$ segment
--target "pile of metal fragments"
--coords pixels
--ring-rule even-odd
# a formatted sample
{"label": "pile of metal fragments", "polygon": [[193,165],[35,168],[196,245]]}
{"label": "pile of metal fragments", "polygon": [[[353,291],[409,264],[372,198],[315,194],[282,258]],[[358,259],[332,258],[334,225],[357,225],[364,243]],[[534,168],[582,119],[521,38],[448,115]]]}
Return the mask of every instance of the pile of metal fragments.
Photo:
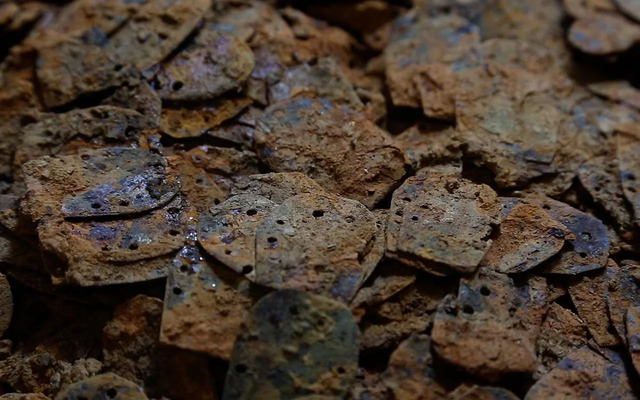
{"label": "pile of metal fragments", "polygon": [[636,399],[640,394],[640,92],[640,0],[361,0],[335,1],[167,0],[81,0],[58,2],[13,0],[0,3],[0,400],[174,400],[387,400]]}

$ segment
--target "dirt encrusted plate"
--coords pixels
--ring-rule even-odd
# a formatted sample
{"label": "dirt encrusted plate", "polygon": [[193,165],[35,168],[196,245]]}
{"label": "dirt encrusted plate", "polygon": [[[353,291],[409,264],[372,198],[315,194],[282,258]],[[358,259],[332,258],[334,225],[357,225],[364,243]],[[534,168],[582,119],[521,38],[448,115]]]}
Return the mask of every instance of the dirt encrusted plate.
{"label": "dirt encrusted plate", "polygon": [[538,366],[534,376],[541,377],[548,373],[558,362],[571,353],[581,348],[587,344],[587,328],[582,320],[570,310],[563,307],[556,303],[551,303],[540,329],[540,333],[536,344],[538,356]]}
{"label": "dirt encrusted plate", "polygon": [[431,16],[418,7],[398,18],[392,25],[389,45],[385,49],[384,55],[386,67],[386,76],[392,100],[395,106],[421,107],[427,117],[451,119],[455,118],[455,104],[456,72],[477,66],[482,60],[480,41],[480,32],[477,26],[460,16],[454,14]]}
{"label": "dirt encrusted plate", "polygon": [[295,398],[306,395],[325,395],[343,397],[354,380],[358,368],[359,330],[350,312],[344,305],[326,298],[295,290],[281,290],[264,297],[254,305],[242,326],[234,347],[223,396],[224,400],[243,398],[269,397],[275,399]]}
{"label": "dirt encrusted plate", "polygon": [[627,335],[625,319],[627,310],[640,305],[640,288],[637,283],[637,278],[640,274],[640,266],[636,262],[622,261],[619,266],[612,263],[608,266],[606,275],[607,279],[608,289],[605,295],[608,313],[613,327],[613,331],[617,336],[621,343],[627,344]]}
{"label": "dirt encrusted plate", "polygon": [[24,171],[29,194],[24,210],[38,224],[37,231],[43,250],[57,257],[47,259],[48,268],[55,274],[58,283],[69,282],[85,286],[103,285],[161,278],[166,275],[172,252],[177,251],[183,244],[188,231],[190,208],[177,193],[180,182],[174,174],[169,174],[166,162],[163,157],[142,149],[124,148],[107,148],[77,155],[58,158],[47,157],[25,164]]}
{"label": "dirt encrusted plate", "polygon": [[605,267],[609,256],[610,241],[607,229],[601,221],[591,215],[578,210],[565,203],[541,196],[534,196],[527,199],[528,202],[541,206],[555,219],[571,231],[573,238],[567,238],[566,245],[557,257],[553,258],[543,267],[542,271],[553,274],[564,274],[573,275]]}
{"label": "dirt encrusted plate", "polygon": [[99,375],[83,380],[70,385],[55,398],[57,400],[71,400],[92,399],[110,398],[118,400],[146,400],[147,397],[141,387],[128,380],[111,373]]}
{"label": "dirt encrusted plate", "polygon": [[636,225],[640,226],[640,162],[637,155],[640,150],[640,137],[620,132],[617,137],[617,153],[619,172],[624,194],[626,198],[632,206]]}
{"label": "dirt encrusted plate", "polygon": [[174,253],[182,247],[188,232],[189,209],[179,197],[164,207],[143,215],[120,220],[102,221],[65,221],[53,220],[42,222],[38,228],[38,234],[43,250],[66,262],[67,267],[63,269],[64,279],[69,283],[85,286],[98,286],[119,283],[128,283],[162,278],[166,276]]}
{"label": "dirt encrusted plate", "polygon": [[74,100],[83,94],[101,91],[121,84],[128,67],[142,72],[160,62],[182,43],[201,20],[204,13],[211,5],[211,0],[199,0],[186,3],[174,0],[164,0],[143,3],[128,20],[122,21],[116,30],[108,35],[99,27],[92,27],[63,41],[39,48],[36,72],[45,104],[49,107],[61,106]]}
{"label": "dirt encrusted plate", "polygon": [[[457,289],[457,282],[453,280],[435,277],[426,274],[416,276],[415,282],[410,284],[385,300],[367,307],[360,323],[362,331],[362,341],[361,346],[363,351],[382,349],[392,349],[405,339],[412,334],[416,334],[424,332],[432,322],[436,310],[447,294]],[[398,270],[397,265],[394,270]]]}
{"label": "dirt encrusted plate", "polygon": [[153,380],[157,378],[158,348],[158,336],[160,329],[160,319],[162,311],[162,300],[144,295],[139,295],[122,303],[115,309],[113,318],[106,323],[103,329],[103,340],[104,366],[106,370],[110,371],[143,387],[150,386],[145,383],[153,384]]}
{"label": "dirt encrusted plate", "polygon": [[270,106],[259,119],[254,139],[259,157],[275,172],[301,172],[306,174],[317,182],[328,191],[357,200],[371,208],[386,196],[406,173],[403,153],[385,132],[360,114],[323,98],[299,97]]}
{"label": "dirt encrusted plate", "polygon": [[461,73],[457,82],[455,107],[457,127],[461,141],[467,145],[467,154],[477,157],[476,164],[488,167],[495,175],[495,180],[498,185],[504,187],[522,186],[531,179],[558,172],[555,157],[565,136],[571,133],[566,122],[569,117],[569,108],[567,102],[562,100],[562,86],[557,81],[513,65],[502,65],[495,62],[488,62],[485,66],[469,69]]}
{"label": "dirt encrusted plate", "polygon": [[595,398],[610,397],[630,399],[635,398],[630,383],[630,378],[627,374],[622,359],[608,360],[586,347],[569,354],[553,370],[538,381],[528,392],[524,399],[529,400],[556,398],[560,396],[568,398]]}
{"label": "dirt encrusted plate", "polygon": [[246,43],[235,36],[216,31],[202,30],[184,50],[162,65],[154,80],[158,93],[163,100],[186,101],[208,100],[234,89],[240,89],[242,85],[250,75],[254,67],[254,60],[252,51]]}
{"label": "dirt encrusted plate", "polygon": [[239,274],[234,273],[223,266],[203,256],[198,248],[187,246],[180,250],[171,266],[166,285],[164,306],[160,336],[160,343],[228,360],[231,356],[234,342],[240,330],[240,326],[254,303],[262,292],[258,290]]}
{"label": "dirt encrusted plate", "polygon": [[47,215],[54,216],[62,215],[67,218],[88,218],[135,214],[154,209],[167,204],[176,195],[179,188],[179,181],[176,175],[169,172],[166,161],[162,156],[143,149],[127,148],[106,148],[75,155],[56,158],[45,158],[31,162],[23,167],[28,188],[32,191],[29,200],[28,212],[35,221]]}
{"label": "dirt encrusted plate", "polygon": [[328,99],[334,103],[344,105],[354,110],[363,110],[364,106],[342,67],[335,58],[321,58],[313,65],[303,64],[287,69],[277,83],[270,85],[269,90],[269,100],[271,104],[277,103],[298,96],[315,96]]}
{"label": "dirt encrusted plate", "polygon": [[531,269],[557,254],[563,248],[566,238],[572,238],[573,236],[569,229],[553,218],[541,207],[533,205],[522,205],[516,206],[507,214],[498,227],[491,246],[482,261],[482,265],[503,273],[520,273]]}
{"label": "dirt encrusted plate", "polygon": [[96,143],[103,143],[102,148],[107,143],[131,143],[137,141],[143,128],[147,126],[148,122],[145,116],[136,111],[119,107],[105,105],[84,109],[80,109],[58,114],[45,114],[41,116],[33,123],[28,124],[21,129],[21,137],[14,156],[14,164],[17,170],[26,162],[47,155],[60,155],[66,153],[78,153],[74,145],[81,149],[98,147]]}
{"label": "dirt encrusted plate", "polygon": [[601,270],[586,274],[582,274],[577,277],[568,285],[568,289],[572,302],[576,308],[578,314],[586,324],[595,341],[601,346],[614,346],[621,341],[613,334],[615,333],[607,307],[607,293],[609,289],[609,283],[618,268],[615,263],[610,259],[605,270]]}
{"label": "dirt encrusted plate", "polygon": [[161,132],[173,138],[178,139],[196,138],[204,135],[225,122],[241,113],[252,102],[248,98],[242,97],[227,98],[223,98],[219,100],[189,103],[173,103],[163,109],[159,125]]}
{"label": "dirt encrusted plate", "polygon": [[310,193],[321,193],[325,192],[323,188],[312,179],[301,173],[297,172],[286,172],[282,173],[274,173],[244,176],[237,179],[234,186],[231,191],[231,196],[242,194],[248,194],[261,196],[268,199],[276,204],[280,204],[288,198],[299,194]]}
{"label": "dirt encrusted plate", "polygon": [[568,33],[568,41],[576,48],[585,53],[600,56],[610,55],[623,52],[627,50],[640,40],[640,25],[634,23],[618,13],[591,13],[580,18],[573,22]]}
{"label": "dirt encrusted plate", "polygon": [[353,297],[365,277],[370,274],[370,270],[382,256],[381,252],[375,250],[375,239],[379,232],[376,216],[359,202],[326,193],[322,194],[302,194],[289,198],[274,209],[259,225],[256,234],[256,258],[255,281],[263,285],[275,288],[297,288],[347,301]]}
{"label": "dirt encrusted plate", "polygon": [[387,386],[396,399],[420,399],[427,393],[434,398],[446,398],[447,392],[447,385],[438,381],[433,366],[431,339],[428,335],[412,335],[400,344],[390,357],[389,365],[382,378],[383,384]]}
{"label": "dirt encrusted plate", "polygon": [[494,382],[510,374],[526,374],[534,372],[537,366],[536,343],[542,322],[547,310],[547,290],[546,283],[538,277],[526,282],[517,284],[508,276],[481,268],[471,280],[462,279],[458,292],[457,299],[449,295],[439,306],[433,325],[432,336],[435,352],[448,363],[460,367],[472,374]]}
{"label": "dirt encrusted plate", "polygon": [[618,165],[619,161],[615,158],[608,156],[601,156],[588,161],[580,166],[578,172],[578,176],[581,184],[587,191],[598,205],[599,205],[615,220],[619,227],[625,230],[632,228],[633,224],[633,211],[625,198],[621,177],[619,173]]}
{"label": "dirt encrusted plate", "polygon": [[220,400],[437,400],[636,399],[640,390],[640,245],[640,82],[634,69],[640,52],[640,2],[636,0],[361,0],[317,2],[271,0],[0,0],[0,400],[97,399]]}
{"label": "dirt encrusted plate", "polygon": [[625,321],[626,335],[627,333],[626,339],[628,350],[632,360],[632,362],[636,371],[640,371],[640,307],[630,307],[627,311]]}
{"label": "dirt encrusted plate", "polygon": [[462,152],[460,146],[455,127],[450,124],[441,122],[423,122],[415,125],[406,130],[399,135],[395,137],[396,143],[404,152],[413,170],[417,171],[423,168],[442,163],[452,163],[459,162],[462,156]]}
{"label": "dirt encrusted plate", "polygon": [[245,274],[249,278],[255,281],[256,249],[256,239],[258,227],[271,213],[276,204],[263,197],[255,195],[238,195],[210,208],[207,212],[200,214],[198,225],[198,239],[203,248],[211,255],[230,268],[239,273]]}
{"label": "dirt encrusted plate", "polygon": [[491,242],[489,238],[494,226],[499,222],[500,206],[496,193],[488,186],[475,184],[465,179],[437,172],[427,172],[408,178],[393,194],[387,232],[387,256],[399,260],[408,265],[439,275],[449,274],[455,272],[473,272],[489,249]]}

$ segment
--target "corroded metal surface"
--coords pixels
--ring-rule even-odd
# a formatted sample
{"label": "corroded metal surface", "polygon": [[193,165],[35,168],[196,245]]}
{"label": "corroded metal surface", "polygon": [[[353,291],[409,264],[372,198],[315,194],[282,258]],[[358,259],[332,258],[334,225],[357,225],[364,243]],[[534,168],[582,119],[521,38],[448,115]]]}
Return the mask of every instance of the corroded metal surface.
{"label": "corroded metal surface", "polygon": [[358,356],[359,331],[349,310],[338,302],[296,290],[282,290],[266,296],[254,305],[244,322],[234,347],[224,392],[223,399],[252,398],[267,396],[274,398],[293,398],[297,396],[316,394],[343,396],[356,375]]}
{"label": "corroded metal surface", "polygon": [[351,299],[367,273],[367,258],[372,255],[378,259],[373,262],[374,266],[382,256],[381,252],[371,254],[375,248],[374,240],[378,230],[375,216],[361,204],[355,201],[328,194],[300,194],[286,200],[274,209],[259,225],[256,234],[256,282],[273,288],[295,288],[302,289],[347,301]]}
{"label": "corroded metal surface", "polygon": [[634,399],[640,395],[635,379],[640,371],[640,85],[637,75],[640,13],[638,0],[364,0],[319,2],[262,0],[0,0],[0,400],[140,398],[186,400],[397,400]]}
{"label": "corroded metal surface", "polygon": [[235,339],[240,330],[240,325],[260,292],[239,274],[235,274],[216,263],[202,256],[199,249],[195,247],[184,247],[176,257],[170,270],[166,285],[164,307],[159,341],[164,344],[229,360]]}
{"label": "corroded metal surface", "polygon": [[446,274],[453,271],[470,272],[476,268],[488,250],[491,243],[488,238],[494,224],[498,223],[499,204],[495,192],[487,185],[478,185],[464,179],[437,173],[432,173],[408,178],[401,187],[394,192],[387,231],[387,255],[421,269],[438,274]]}
{"label": "corroded metal surface", "polygon": [[277,172],[302,172],[307,174],[327,190],[358,200],[370,208],[383,199],[404,175],[404,158],[400,149],[394,146],[393,141],[380,129],[362,116],[324,99],[314,99],[306,97],[300,97],[270,106],[259,120],[255,138],[259,156],[268,166]]}
{"label": "corroded metal surface", "polygon": [[127,380],[111,373],[100,375],[73,384],[68,387],[56,397],[56,400],[79,400],[83,398],[89,399],[106,398],[112,398],[120,400],[146,400],[147,398],[142,389],[142,388]]}

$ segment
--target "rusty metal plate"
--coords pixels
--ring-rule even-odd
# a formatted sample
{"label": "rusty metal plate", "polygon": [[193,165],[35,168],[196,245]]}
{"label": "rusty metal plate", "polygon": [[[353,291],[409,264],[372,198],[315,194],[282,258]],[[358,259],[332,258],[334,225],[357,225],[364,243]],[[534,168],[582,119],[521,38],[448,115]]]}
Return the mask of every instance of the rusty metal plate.
{"label": "rusty metal plate", "polygon": [[361,344],[362,350],[391,349],[412,334],[422,333],[427,329],[438,306],[448,293],[454,292],[457,287],[457,281],[449,279],[439,278],[424,274],[416,276],[415,282],[383,302],[366,308],[365,313],[361,320],[362,337]]}
{"label": "rusty metal plate", "polygon": [[114,311],[113,318],[106,323],[103,329],[102,345],[105,370],[114,373],[123,378],[143,387],[152,385],[157,377],[158,369],[157,351],[161,317],[163,306],[161,300],[143,295],[137,296],[119,305]]}
{"label": "rusty metal plate", "polygon": [[493,241],[482,261],[481,265],[503,273],[520,273],[531,269],[557,254],[563,248],[566,238],[573,238],[573,235],[569,229],[551,217],[542,207],[524,204],[515,206],[502,221],[493,237]]}
{"label": "rusty metal plate", "polygon": [[8,393],[1,396],[0,397],[1,400],[50,400],[48,397],[43,394],[39,393],[30,393],[26,394],[20,393]]}
{"label": "rusty metal plate", "polygon": [[586,324],[589,331],[595,340],[599,345],[608,347],[617,345],[620,341],[613,333],[615,332],[608,312],[606,295],[608,290],[609,282],[615,273],[617,266],[614,262],[610,260],[605,270],[580,275],[569,283],[568,289],[572,302],[575,306],[579,316]]}
{"label": "rusty metal plate", "polygon": [[117,88],[109,95],[101,101],[101,104],[130,109],[138,112],[146,118],[147,122],[146,126],[155,127],[159,126],[162,109],[162,101],[154,89],[144,80],[134,74],[124,85]]}
{"label": "rusty metal plate", "polygon": [[565,358],[549,373],[536,382],[526,395],[524,400],[538,400],[556,398],[561,395],[567,398],[585,398],[592,399],[609,398],[631,399],[636,398],[630,385],[630,378],[627,374],[622,360],[618,359],[615,363],[608,360],[586,347],[572,353]]}
{"label": "rusty metal plate", "polygon": [[256,280],[256,259],[257,255],[256,242],[258,227],[274,210],[276,204],[262,196],[246,194],[234,196],[218,205],[214,205],[207,211],[199,215],[198,228],[198,239],[203,248],[211,255],[231,269],[246,276],[252,280]]}
{"label": "rusty metal plate", "polygon": [[272,104],[287,100],[293,97],[302,96],[326,98],[335,104],[344,105],[353,110],[362,110],[364,106],[342,67],[334,57],[318,59],[315,65],[301,64],[286,70],[278,82],[269,86],[269,102]]}
{"label": "rusty metal plate", "polygon": [[184,247],[179,253],[170,270],[166,286],[164,308],[160,336],[161,343],[227,360],[231,357],[234,341],[240,330],[240,325],[247,315],[250,308],[257,299],[260,292],[240,275],[230,272],[224,267],[204,257],[197,247]]}
{"label": "rusty metal plate", "polygon": [[216,176],[205,171],[201,166],[202,160],[197,161],[193,159],[192,155],[187,153],[177,154],[167,157],[167,161],[171,170],[176,170],[180,177],[180,192],[185,200],[190,206],[194,207],[197,212],[202,212],[206,210],[213,204],[218,204],[226,199],[229,194],[228,188],[224,185],[219,184],[216,179]]}
{"label": "rusty metal plate", "polygon": [[56,219],[44,221],[38,226],[38,234],[42,249],[65,261],[67,266],[62,273],[62,283],[66,282],[82,286],[100,286],[121,283],[129,283],[162,278],[166,276],[174,253],[183,245],[188,232],[189,214],[181,200],[177,198],[164,207],[149,214],[122,220],[108,221],[73,222],[69,221],[62,222]]}
{"label": "rusty metal plate", "polygon": [[40,48],[38,52],[38,61],[36,69],[37,80],[41,88],[44,104],[48,107],[59,107],[71,102],[83,94],[96,92],[119,85],[125,81],[125,66],[111,61],[109,55],[113,51],[104,32],[98,29],[97,31],[91,31],[79,38],[75,37]]}
{"label": "rusty metal plate", "polygon": [[615,13],[594,13],[585,16],[574,21],[569,30],[568,37],[570,44],[584,53],[601,56],[623,52],[627,50],[640,40],[640,26],[630,21],[623,16]]}
{"label": "rusty metal plate", "polygon": [[514,66],[489,63],[486,66],[467,70],[460,74],[456,90],[456,118],[460,141],[468,146],[467,154],[479,158],[475,163],[488,167],[495,175],[495,182],[502,187],[511,187],[523,185],[531,179],[556,172],[557,167],[553,161],[564,134],[564,125],[570,116],[568,106],[559,96],[558,88],[554,81],[545,77]]}
{"label": "rusty metal plate", "polygon": [[255,66],[252,73],[247,82],[247,95],[257,102],[263,105],[268,105],[268,86],[277,80],[287,66],[294,64],[294,49],[295,39],[293,31],[276,9],[264,2],[254,2],[215,1],[214,6],[214,13],[209,17],[205,28],[232,34],[247,42],[254,54]]}
{"label": "rusty metal plate", "polygon": [[404,175],[404,156],[385,132],[361,115],[334,104],[325,99],[314,99],[306,97],[299,97],[270,106],[259,119],[255,137],[256,146],[259,157],[275,172],[302,172],[315,180],[328,191],[358,200],[370,208],[383,199]]}
{"label": "rusty metal plate", "polygon": [[447,394],[446,386],[438,382],[433,366],[433,358],[431,354],[431,339],[428,335],[416,334],[403,341],[391,355],[388,367],[382,377],[384,384],[389,388],[395,399],[401,400],[420,399],[427,393],[434,398],[445,398]]}
{"label": "rusty metal plate", "polygon": [[463,279],[460,284],[457,300],[450,295],[439,306],[433,325],[432,336],[435,351],[443,360],[464,370],[471,374],[493,381],[513,373],[532,373],[536,369],[537,361],[535,345],[548,305],[546,283],[539,278],[531,279],[527,282],[516,285],[512,279],[505,275],[481,268],[471,280]]}
{"label": "rusty metal plate", "polygon": [[487,0],[480,11],[480,23],[483,38],[507,38],[530,41],[552,47],[559,47],[563,49],[562,45],[564,33],[562,22],[565,15],[561,2],[553,0]]}
{"label": "rusty metal plate", "polygon": [[618,161],[609,156],[603,156],[592,159],[581,165],[578,171],[578,175],[581,184],[588,192],[597,204],[601,206],[616,222],[623,229],[629,229],[633,227],[633,212],[630,208],[624,196],[622,183],[618,167]]}
{"label": "rusty metal plate", "polygon": [[56,114],[47,114],[41,117],[39,121],[24,126],[21,131],[21,138],[13,160],[14,167],[19,170],[25,162],[47,155],[59,155],[64,153],[66,145],[77,139],[84,139],[81,148],[96,147],[95,142],[102,143],[113,141],[121,143],[128,142],[134,142],[139,138],[141,130],[147,125],[146,118],[136,111],[112,106],[99,106],[86,109],[73,110],[66,113]]}
{"label": "rusty metal plate", "polygon": [[414,9],[399,17],[392,25],[389,45],[385,49],[384,55],[386,67],[386,76],[392,101],[396,106],[421,107],[428,117],[451,119],[455,117],[455,90],[456,72],[476,66],[481,62],[480,33],[478,27],[462,17],[455,15],[443,15],[432,17],[418,9]]}
{"label": "rusty metal plate", "polygon": [[199,101],[212,99],[232,90],[238,90],[250,75],[254,67],[254,60],[252,51],[244,41],[232,35],[210,30],[203,30],[177,55],[164,63],[154,78],[156,89],[163,100],[184,101]]}
{"label": "rusty metal plate", "polygon": [[22,140],[22,131],[24,127],[34,122],[44,115],[34,110],[30,110],[25,112],[17,111],[15,115],[9,112],[5,113],[0,112],[0,179],[5,180],[13,176],[19,175],[19,167],[13,163],[18,147]]}
{"label": "rusty metal plate", "polygon": [[625,319],[626,337],[627,346],[636,372],[640,371],[640,307],[636,306],[635,307],[631,307],[627,310]]}
{"label": "rusty metal plate", "polygon": [[264,297],[254,305],[244,322],[235,344],[223,395],[223,400],[264,397],[276,399],[283,399],[312,394],[343,397],[353,382],[358,368],[359,332],[351,314],[345,306],[332,300],[295,290],[281,290]]}
{"label": "rusty metal plate", "polygon": [[264,2],[238,2],[226,0],[214,2],[214,12],[208,21],[208,28],[231,34],[247,42],[252,49],[266,48],[275,53],[276,59],[285,64],[291,64],[294,41],[294,34],[289,26],[275,8]]}
{"label": "rusty metal plate", "polygon": [[96,92],[118,85],[122,82],[129,66],[141,71],[150,68],[164,59],[193,31],[205,12],[211,5],[211,0],[199,0],[186,3],[174,0],[163,0],[143,3],[131,18],[125,21],[114,33],[109,36],[99,28],[85,31],[80,38],[74,38],[39,49],[36,72],[45,104],[49,107],[61,106],[74,100],[82,94]]}
{"label": "rusty metal plate", "polygon": [[570,310],[563,307],[555,303],[551,303],[545,319],[542,323],[536,345],[538,356],[538,366],[534,375],[535,376],[541,377],[548,373],[564,358],[574,351],[579,349],[587,344],[587,328],[582,320]]}
{"label": "rusty metal plate", "polygon": [[351,303],[352,310],[355,316],[366,312],[365,307],[373,306],[382,303],[411,285],[416,281],[416,272],[395,262],[381,263],[376,269],[372,277],[358,291]]}
{"label": "rusty metal plate", "polygon": [[207,145],[201,145],[184,153],[184,157],[189,157],[194,166],[202,169],[213,176],[215,183],[226,191],[230,191],[234,184],[234,180],[241,176],[259,174],[263,172],[264,167],[254,152],[247,150],[241,150],[229,147],[219,147]]}
{"label": "rusty metal plate", "polygon": [[543,266],[541,271],[545,273],[574,275],[605,267],[609,256],[610,241],[607,229],[601,221],[591,215],[578,210],[564,203],[543,196],[527,197],[527,202],[541,206],[557,221],[561,223],[571,231],[575,238],[566,240],[566,244],[562,252]]}
{"label": "rusty metal plate", "polygon": [[[248,148],[253,148],[253,136],[255,127],[246,125],[241,123],[236,123],[231,121],[228,123],[224,123],[214,128],[207,131],[208,135],[216,139],[220,139],[228,142]],[[242,114],[238,117],[241,118]]]}
{"label": "rusty metal plate", "polygon": [[110,43],[115,50],[114,57],[118,62],[135,60],[134,66],[138,71],[143,71],[151,67],[165,58],[191,34],[206,12],[211,6],[211,0],[198,0],[185,3],[177,0],[163,0],[144,3],[130,20],[110,38]]}
{"label": "rusty metal plate", "polygon": [[370,244],[369,251],[362,261],[363,271],[360,281],[357,285],[359,287],[371,277],[379,263],[383,258],[386,251],[386,231],[388,219],[388,210],[381,209],[379,210],[374,210],[373,213],[376,220],[376,232],[373,238],[373,243]]}
{"label": "rusty metal plate", "polygon": [[640,276],[640,265],[634,262],[623,261],[618,267],[612,262],[608,267],[606,273],[608,289],[605,295],[608,313],[611,319],[614,332],[623,344],[627,344],[627,336],[625,323],[626,311],[633,307],[640,306],[640,288],[637,283],[638,281],[637,277]]}
{"label": "rusty metal plate", "polygon": [[306,193],[325,193],[324,189],[312,179],[301,173],[297,172],[285,172],[281,173],[274,173],[244,176],[237,179],[231,193],[232,196],[243,194],[255,195],[265,197],[276,204],[280,204],[290,197]]}
{"label": "rusty metal plate", "polygon": [[193,138],[202,136],[229,119],[234,118],[253,102],[245,97],[236,97],[234,98],[222,98],[212,101],[192,103],[178,103],[169,105],[163,108],[159,125],[160,131],[165,134],[177,139]]}
{"label": "rusty metal plate", "polygon": [[[39,234],[41,242],[45,248],[52,248],[62,255],[78,259],[83,247],[96,258],[92,261],[123,262],[136,261],[168,254],[180,247],[187,232],[187,210],[180,198],[176,198],[165,206],[151,213],[135,218],[114,221],[68,222],[59,227],[54,223],[45,223],[39,227]],[[57,234],[67,238],[67,243],[60,243]],[[92,257],[87,257],[88,262]]]}
{"label": "rusty metal plate", "polygon": [[353,297],[366,276],[370,273],[371,265],[376,265],[382,254],[379,252],[373,253],[378,260],[367,259],[375,248],[375,237],[379,232],[375,215],[357,201],[346,199],[326,193],[312,193],[298,195],[285,200],[282,204],[274,208],[258,227],[256,235],[256,259],[255,282],[274,288],[290,288],[303,289],[347,302]]}
{"label": "rusty metal plate", "polygon": [[493,228],[499,221],[500,206],[496,193],[488,186],[475,184],[465,179],[434,172],[408,178],[399,189],[394,192],[387,231],[387,256],[402,261],[408,265],[440,275],[455,272],[473,272],[488,250],[491,243],[489,236]]}
{"label": "rusty metal plate", "polygon": [[599,82],[588,85],[589,90],[599,96],[603,97],[612,101],[628,105],[636,109],[640,109],[640,91],[633,86],[627,81],[602,81],[604,82]]}
{"label": "rusty metal plate", "polygon": [[346,27],[353,31],[357,32],[367,46],[376,51],[382,51],[387,43],[388,39],[390,24],[401,10],[398,6],[381,1],[375,0],[366,0],[361,2],[355,3],[310,4],[305,10],[315,17],[335,25]]}
{"label": "rusty metal plate", "polygon": [[137,12],[144,1],[108,0],[77,0],[66,4],[54,18],[49,18],[40,26],[35,29],[25,40],[25,44],[41,49],[62,42],[71,38],[80,36],[85,32],[91,30],[101,31],[107,35],[112,33]]}
{"label": "rusty metal plate", "polygon": [[355,59],[353,50],[357,43],[356,39],[346,31],[339,27],[330,25],[309,16],[298,10],[291,7],[286,7],[279,11],[291,28],[295,39],[293,57],[297,62],[308,62],[317,59],[329,56],[335,56],[343,65],[348,65]]}
{"label": "rusty metal plate", "polygon": [[27,186],[30,191],[28,213],[36,221],[46,216],[63,216],[67,218],[84,218],[113,216],[140,213],[166,205],[176,194],[179,189],[179,179],[168,171],[165,159],[161,156],[142,149],[116,147],[92,151],[86,151],[79,155],[34,160],[24,166]]}
{"label": "rusty metal plate", "polygon": [[640,153],[640,137],[620,132],[617,137],[617,152],[619,172],[623,190],[625,196],[633,208],[636,225],[640,226],[640,160],[637,158]]}
{"label": "rusty metal plate", "polygon": [[395,137],[396,144],[403,150],[413,170],[417,171],[423,168],[442,163],[450,163],[460,161],[462,154],[455,127],[449,124],[440,122],[418,123]]}
{"label": "rusty metal plate", "polygon": [[516,66],[533,73],[540,74],[555,74],[561,77],[563,73],[561,63],[557,56],[548,47],[541,44],[526,40],[522,40],[501,38],[493,38],[482,42],[482,54],[485,61],[493,62],[498,64]]}
{"label": "rusty metal plate", "polygon": [[111,373],[107,373],[76,382],[70,385],[56,396],[54,400],[71,400],[94,399],[104,399],[109,398],[117,400],[147,400],[147,397],[141,387],[128,380]]}

